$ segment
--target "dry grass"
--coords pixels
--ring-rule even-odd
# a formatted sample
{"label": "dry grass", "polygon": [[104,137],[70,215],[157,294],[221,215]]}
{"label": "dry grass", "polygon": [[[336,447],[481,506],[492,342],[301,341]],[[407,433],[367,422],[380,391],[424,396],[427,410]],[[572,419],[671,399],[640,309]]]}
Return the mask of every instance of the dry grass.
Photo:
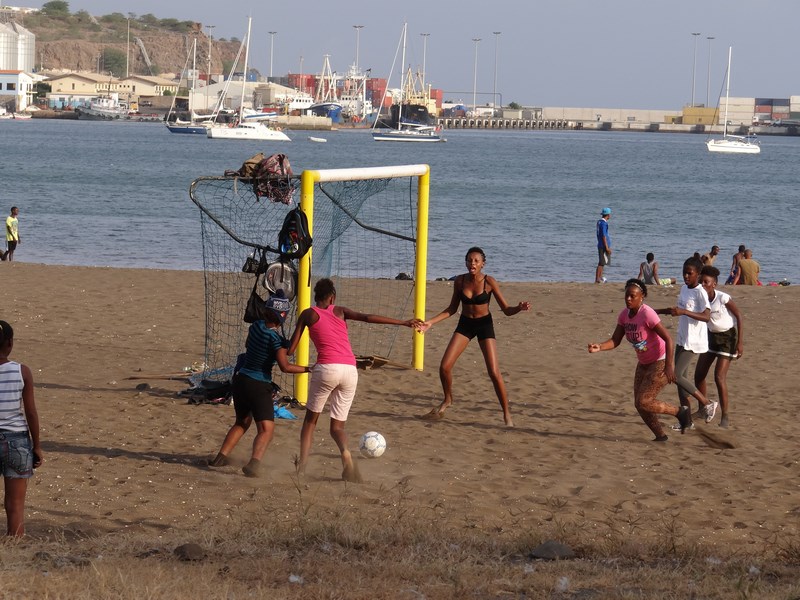
{"label": "dry grass", "polygon": [[[615,510],[598,526],[561,514],[564,500],[553,496],[543,503],[538,527],[512,513],[503,527],[465,521],[446,513],[441,506],[417,506],[409,502],[406,482],[384,491],[370,509],[356,508],[346,488],[333,505],[317,504],[315,489],[296,480],[297,500],[290,506],[277,506],[268,493],[254,493],[247,504],[227,515],[213,515],[197,530],[144,531],[103,534],[75,525],[19,541],[7,540],[0,555],[0,570],[4,597],[130,599],[229,598],[343,599],[376,598],[408,599],[463,598],[623,598],[786,599],[800,597],[799,548],[795,540],[766,540],[755,556],[707,554],[701,546],[688,542],[677,511],[654,522]],[[551,538],[573,547],[577,559],[540,562],[529,557],[530,549]],[[188,542],[199,544],[206,556],[196,561],[180,560],[173,549]]]}

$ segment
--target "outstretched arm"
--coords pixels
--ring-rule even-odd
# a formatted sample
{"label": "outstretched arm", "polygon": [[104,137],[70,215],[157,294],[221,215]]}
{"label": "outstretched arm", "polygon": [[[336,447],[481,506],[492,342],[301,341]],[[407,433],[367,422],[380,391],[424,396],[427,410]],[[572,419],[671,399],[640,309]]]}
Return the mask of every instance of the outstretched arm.
{"label": "outstretched arm", "polygon": [[607,350],[611,350],[617,347],[620,343],[625,333],[624,329],[621,325],[617,324],[611,338],[601,343],[588,343],[588,353],[594,353]]}
{"label": "outstretched arm", "polygon": [[457,312],[460,301],[459,297],[462,287],[462,277],[460,276],[454,281],[453,292],[450,303],[445,309],[433,317],[423,322],[417,329],[422,333],[426,331],[435,324],[451,316]]}
{"label": "outstretched arm", "polygon": [[491,289],[503,313],[507,316],[512,316],[521,312],[530,310],[530,302],[526,301],[519,302],[516,306],[509,306],[501,292],[499,284],[493,277],[487,276],[487,279],[491,287]]}
{"label": "outstretched arm", "polygon": [[421,326],[423,322],[419,319],[414,318],[406,320],[400,320],[388,317],[382,315],[362,313],[357,311],[352,310],[346,307],[341,307],[343,312],[344,318],[348,320],[353,320],[376,324],[381,324],[402,326],[411,327],[417,327]]}

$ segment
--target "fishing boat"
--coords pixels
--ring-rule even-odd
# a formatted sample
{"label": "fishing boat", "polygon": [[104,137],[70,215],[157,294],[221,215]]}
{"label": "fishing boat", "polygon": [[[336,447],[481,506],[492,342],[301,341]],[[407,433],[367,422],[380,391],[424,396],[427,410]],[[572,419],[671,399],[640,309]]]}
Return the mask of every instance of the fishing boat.
{"label": "fishing boat", "polygon": [[273,119],[252,121],[245,120],[245,111],[244,102],[246,94],[246,86],[252,18],[249,17],[246,38],[244,66],[240,104],[238,115],[238,119],[229,125],[210,125],[206,131],[207,137],[211,139],[235,139],[265,141],[291,141],[289,137],[274,124]]}
{"label": "fishing boat", "polygon": [[732,47],[729,47],[726,80],[726,98],[723,127],[723,137],[720,139],[709,138],[706,142],[707,147],[710,152],[719,153],[754,154],[759,154],[761,150],[760,145],[755,135],[740,136],[727,134],[728,122],[728,112],[730,81]]}
{"label": "fishing boat", "polygon": [[120,101],[118,93],[111,93],[106,96],[101,96],[90,99],[89,103],[85,105],[76,107],[75,111],[79,119],[92,120],[113,120],[126,119],[130,111],[129,106],[126,102]]}
{"label": "fishing boat", "polygon": [[331,118],[331,123],[340,123],[343,107],[338,98],[337,89],[337,77],[332,71],[329,60],[330,56],[325,54],[322,70],[318,80],[314,101],[307,111],[313,115]]}
{"label": "fishing boat", "polygon": [[[419,142],[439,142],[446,141],[442,136],[442,127],[425,122],[413,121],[403,116],[405,111],[406,116],[409,109],[407,98],[403,97],[397,105],[397,116],[395,120],[393,111],[389,111],[392,116],[390,127],[378,128],[378,124],[384,124],[381,119],[376,119],[372,132],[373,140],[378,141]],[[405,65],[407,23],[404,23],[401,36],[402,50],[402,64]],[[401,71],[400,93],[404,93],[405,72]]]}

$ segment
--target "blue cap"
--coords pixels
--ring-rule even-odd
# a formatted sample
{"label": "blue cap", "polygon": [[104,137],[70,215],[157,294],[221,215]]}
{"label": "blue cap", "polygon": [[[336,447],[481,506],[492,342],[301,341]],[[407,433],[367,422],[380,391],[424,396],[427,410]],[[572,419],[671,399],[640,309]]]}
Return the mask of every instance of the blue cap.
{"label": "blue cap", "polygon": [[286,297],[283,289],[278,289],[275,293],[268,298],[265,303],[266,307],[274,312],[278,317],[280,324],[283,324],[290,309],[290,302]]}
{"label": "blue cap", "polygon": [[612,213],[611,208],[607,207],[606,207],[602,209],[601,214],[602,216],[609,215]]}

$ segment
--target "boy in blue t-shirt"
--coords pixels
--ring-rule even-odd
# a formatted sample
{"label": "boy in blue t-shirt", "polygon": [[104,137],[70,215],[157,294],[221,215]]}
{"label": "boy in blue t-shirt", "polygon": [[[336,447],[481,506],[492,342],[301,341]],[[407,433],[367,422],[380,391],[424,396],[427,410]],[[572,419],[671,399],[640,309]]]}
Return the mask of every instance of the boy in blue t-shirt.
{"label": "boy in blue t-shirt", "polygon": [[229,465],[228,457],[254,420],[257,428],[250,461],[241,469],[247,477],[257,477],[260,473],[261,460],[272,438],[274,430],[274,406],[272,396],[273,389],[271,373],[273,365],[277,363],[281,371],[288,373],[310,373],[310,368],[289,363],[286,349],[288,345],[285,339],[278,331],[290,309],[290,305],[282,290],[278,290],[265,303],[267,309],[263,320],[256,321],[250,325],[243,364],[232,380],[233,399],[236,416],[235,422],[228,432],[217,456],[208,465],[213,467]]}

